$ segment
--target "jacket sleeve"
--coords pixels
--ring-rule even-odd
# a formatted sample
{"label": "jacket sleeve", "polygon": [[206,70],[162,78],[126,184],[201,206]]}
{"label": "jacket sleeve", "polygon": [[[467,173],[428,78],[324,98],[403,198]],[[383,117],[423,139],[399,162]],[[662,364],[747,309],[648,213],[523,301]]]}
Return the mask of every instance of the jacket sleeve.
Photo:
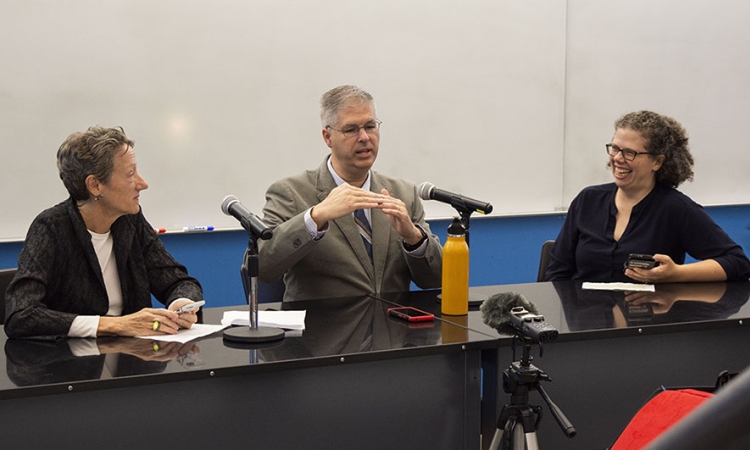
{"label": "jacket sleeve", "polygon": [[66,240],[57,235],[53,222],[38,218],[31,225],[18,260],[18,270],[5,295],[6,308],[4,328],[7,335],[12,338],[46,337],[50,338],[66,336],[71,325],[77,314],[57,310],[56,306],[71,300],[61,294],[56,294],[54,278],[61,275],[55,270],[59,253],[66,251],[60,247]]}
{"label": "jacket sleeve", "polygon": [[194,301],[203,300],[203,294],[201,286],[197,279],[190,276],[185,266],[176,261],[166,249],[160,238],[154,233],[152,227],[140,212],[137,217],[137,229],[142,245],[143,259],[145,263],[149,282],[149,289],[156,299],[168,306],[173,301],[179,298],[187,298]]}
{"label": "jacket sleeve", "polygon": [[424,289],[441,287],[442,281],[442,248],[439,239],[436,235],[432,234],[430,228],[425,219],[425,214],[423,206],[418,196],[416,185],[413,190],[411,201],[411,214],[412,222],[420,227],[427,234],[427,246],[425,254],[421,257],[415,257],[406,252],[406,259],[412,281],[419,287]]}
{"label": "jacket sleeve", "polygon": [[260,269],[259,279],[266,282],[272,282],[278,280],[292,267],[308,255],[315,247],[317,243],[310,235],[305,227],[304,213],[311,205],[307,205],[291,188],[287,181],[283,180],[270,185],[266,193],[266,203],[263,209],[263,221],[274,230],[273,238],[266,241],[258,240]]}

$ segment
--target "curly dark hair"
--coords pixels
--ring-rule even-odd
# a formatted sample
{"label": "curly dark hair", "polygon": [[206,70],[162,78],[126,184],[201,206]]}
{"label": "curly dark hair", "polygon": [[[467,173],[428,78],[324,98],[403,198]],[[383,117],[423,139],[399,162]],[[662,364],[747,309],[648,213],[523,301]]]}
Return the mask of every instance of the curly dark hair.
{"label": "curly dark hair", "polygon": [[693,181],[693,169],[694,161],[689,148],[687,132],[683,126],[673,118],[653,112],[644,110],[625,114],[614,122],[615,130],[625,128],[640,132],[645,141],[645,148],[654,157],[664,155],[664,162],[656,174],[656,181],[675,188],[685,181]]}

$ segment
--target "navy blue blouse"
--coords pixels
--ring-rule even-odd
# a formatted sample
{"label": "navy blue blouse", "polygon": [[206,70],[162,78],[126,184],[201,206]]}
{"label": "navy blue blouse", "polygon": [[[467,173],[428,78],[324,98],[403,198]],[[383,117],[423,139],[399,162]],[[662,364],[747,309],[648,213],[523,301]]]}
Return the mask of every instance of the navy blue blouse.
{"label": "navy blue blouse", "polygon": [[661,254],[669,255],[676,264],[683,264],[687,254],[698,260],[712,259],[717,261],[726,273],[728,281],[747,280],[750,276],[750,262],[739,245],[734,242],[708,215],[702,207],[676,189],[657,183],[653,190],[633,208],[629,222],[619,241],[613,238],[616,221],[615,193],[618,187],[613,183],[584,188],[572,202],[562,228],[556,240],[546,275],[546,280],[624,281],[629,282],[634,281],[624,275],[624,263],[630,253]]}

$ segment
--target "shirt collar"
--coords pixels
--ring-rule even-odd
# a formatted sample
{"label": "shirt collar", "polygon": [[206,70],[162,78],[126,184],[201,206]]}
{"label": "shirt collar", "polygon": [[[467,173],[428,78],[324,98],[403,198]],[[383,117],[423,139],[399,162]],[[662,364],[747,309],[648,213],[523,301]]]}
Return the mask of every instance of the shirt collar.
{"label": "shirt collar", "polygon": [[[337,174],[332,166],[330,155],[327,161],[327,165],[328,169],[332,176],[337,186],[345,183],[345,181]],[[368,170],[368,174],[366,179],[364,183],[361,188],[369,191],[371,186],[371,172],[372,171]]]}

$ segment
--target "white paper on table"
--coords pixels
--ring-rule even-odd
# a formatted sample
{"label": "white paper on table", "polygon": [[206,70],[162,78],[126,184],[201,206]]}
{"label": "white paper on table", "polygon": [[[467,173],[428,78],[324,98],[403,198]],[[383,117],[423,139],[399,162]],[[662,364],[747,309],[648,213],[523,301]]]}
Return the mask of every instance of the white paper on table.
{"label": "white paper on table", "polygon": [[186,343],[192,340],[209,335],[213,333],[221,330],[227,327],[229,325],[212,325],[195,323],[188,329],[180,329],[176,335],[163,335],[141,336],[136,336],[140,338],[171,342]]}
{"label": "white paper on table", "polygon": [[[258,326],[262,326],[280,328],[288,330],[305,330],[305,320],[306,310],[299,311],[295,310],[285,311],[269,311],[263,310],[258,312]],[[225,311],[221,323],[226,326],[234,325],[245,326],[249,326],[249,311]]]}
{"label": "white paper on table", "polygon": [[628,283],[620,282],[602,283],[584,282],[582,288],[586,290],[606,290],[629,291],[639,291],[654,292],[655,288],[653,284]]}

